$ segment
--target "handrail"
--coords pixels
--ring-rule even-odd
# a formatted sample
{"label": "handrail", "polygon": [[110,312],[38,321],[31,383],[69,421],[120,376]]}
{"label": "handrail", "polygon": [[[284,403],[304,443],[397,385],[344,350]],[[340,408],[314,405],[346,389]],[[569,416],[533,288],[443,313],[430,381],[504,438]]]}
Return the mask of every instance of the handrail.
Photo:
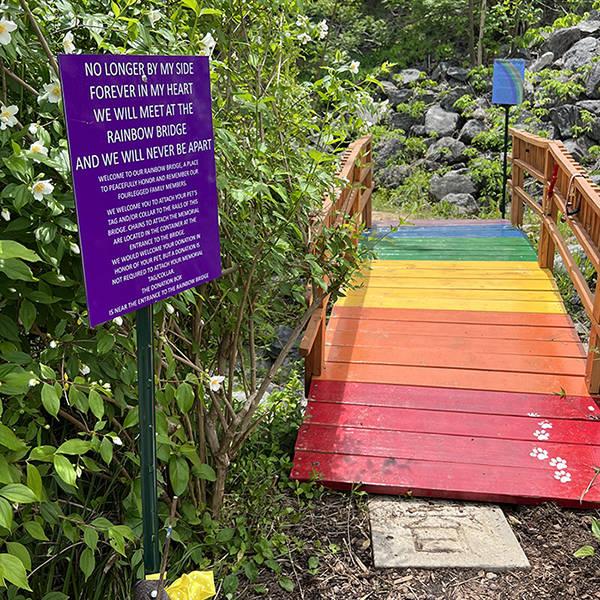
{"label": "handrail", "polygon": [[[512,163],[512,179],[508,182],[512,189],[511,221],[514,226],[522,226],[524,203],[541,219],[538,255],[539,267],[552,270],[556,249],[561,256],[566,269],[580,297],[591,323],[586,371],[586,383],[590,394],[600,394],[600,355],[598,351],[600,339],[600,294],[591,291],[558,227],[559,218],[566,222],[581,245],[594,269],[598,272],[600,265],[600,188],[588,177],[583,168],[574,161],[561,142],[544,139],[536,135],[516,129],[510,129],[513,138]],[[543,185],[543,194],[541,204],[525,191],[524,178],[527,173]]]}
{"label": "handrail", "polygon": [[[351,144],[346,150],[342,158],[340,169],[336,174],[338,178],[347,180],[347,185],[342,189],[336,190],[336,198],[332,200],[328,194],[324,195],[322,209],[314,218],[311,224],[311,236],[313,240],[323,227],[341,227],[348,216],[355,220],[357,231],[362,222],[366,227],[371,227],[371,197],[374,186],[372,179],[372,135],[366,135]],[[318,376],[322,374],[325,351],[325,331],[328,295],[323,301],[320,307],[312,316],[308,324],[299,348],[300,355],[305,356],[305,388],[307,395],[313,375]]]}

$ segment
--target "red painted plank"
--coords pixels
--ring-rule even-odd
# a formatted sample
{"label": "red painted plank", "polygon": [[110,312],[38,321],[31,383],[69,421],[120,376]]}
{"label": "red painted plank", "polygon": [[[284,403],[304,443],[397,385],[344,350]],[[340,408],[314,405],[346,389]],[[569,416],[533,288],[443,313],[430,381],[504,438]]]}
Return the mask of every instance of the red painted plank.
{"label": "red painted plank", "polygon": [[589,465],[600,465],[600,450],[599,446],[513,440],[402,431],[374,430],[330,426],[311,423],[300,428],[296,451],[383,457],[404,460],[408,459],[437,462],[443,470],[445,463],[458,463],[512,467],[516,469],[537,469],[546,474],[550,471],[554,475],[557,470],[589,473]]}
{"label": "red painted plank", "polygon": [[565,314],[519,313],[466,311],[433,310],[363,307],[351,307],[333,306],[332,316],[351,318],[370,319],[390,321],[404,321],[477,324],[541,326],[552,327],[562,327],[573,328],[574,326],[571,318]]}
{"label": "red painted plank", "polygon": [[349,427],[369,430],[415,432],[426,434],[434,434],[525,441],[537,445],[546,442],[577,445],[596,444],[600,445],[600,424],[595,421],[560,419],[546,419],[476,413],[465,413],[385,407],[378,407],[310,401],[306,411],[306,424],[334,425],[338,427]]}
{"label": "red painted plank", "polygon": [[[436,353],[446,356],[450,353],[468,353],[480,355],[513,355],[524,361],[534,357],[561,357],[567,359],[576,359],[573,365],[573,374],[580,374],[578,363],[584,364],[586,356],[583,346],[579,343],[570,341],[549,341],[510,339],[499,340],[462,337],[445,337],[392,334],[367,333],[359,334],[349,331],[334,331],[330,330],[326,332],[325,343],[330,346],[355,348],[357,355],[351,362],[358,362],[362,352],[372,352],[373,360],[368,362],[382,362],[375,358],[375,348],[384,349],[389,357],[391,349],[396,350],[394,354],[403,355],[409,350],[425,359]],[[482,368],[478,361],[471,364],[476,368]]]}
{"label": "red painted plank", "polygon": [[409,367],[384,365],[371,365],[340,363],[325,363],[323,374],[313,380],[347,381],[369,383],[395,384],[400,383],[407,385],[500,391],[510,390],[516,392],[549,394],[547,393],[560,393],[563,389],[567,395],[585,396],[589,395],[583,377],[560,375],[549,375],[478,371],[476,370]]}
{"label": "red painted plank", "polygon": [[477,324],[418,321],[392,321],[368,319],[359,319],[339,317],[331,317],[328,322],[328,328],[333,331],[349,331],[356,332],[358,336],[368,333],[375,333],[385,335],[399,334],[404,336],[409,335],[439,336],[446,337],[464,337],[495,340],[514,339],[526,340],[530,339],[552,341],[567,341],[581,343],[576,331],[569,327],[562,328],[542,326],[510,325],[500,325],[493,323]]}
{"label": "red painted plank", "polygon": [[543,419],[553,418],[589,420],[598,415],[600,419],[600,404],[596,398],[573,396],[563,397],[551,394],[534,394],[469,390],[399,385],[386,385],[332,381],[313,381],[308,399],[325,401],[329,403],[344,403],[371,406],[377,406],[452,412],[464,412],[521,416],[531,416]]}
{"label": "red painted plank", "polygon": [[340,489],[350,489],[362,482],[361,490],[386,494],[403,495],[408,493],[418,496],[500,502],[539,503],[546,501],[554,501],[560,505],[581,508],[596,508],[600,500],[600,486],[593,487],[585,497],[585,501],[582,506],[578,501],[593,477],[593,470],[576,473],[570,482],[562,483],[549,472],[539,476],[539,469],[520,469],[498,466],[491,467],[474,464],[448,463],[442,468],[435,462],[412,460],[396,460],[392,458],[370,457],[297,452],[291,477],[304,481],[317,477],[324,486]]}

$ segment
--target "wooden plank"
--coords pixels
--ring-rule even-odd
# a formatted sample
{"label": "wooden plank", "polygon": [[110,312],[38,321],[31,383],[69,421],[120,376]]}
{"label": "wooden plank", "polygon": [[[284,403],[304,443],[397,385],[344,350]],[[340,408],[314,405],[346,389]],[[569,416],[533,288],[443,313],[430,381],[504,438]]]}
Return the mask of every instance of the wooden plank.
{"label": "wooden plank", "polygon": [[541,478],[534,476],[539,471],[534,468],[517,471],[511,467],[493,467],[474,464],[446,463],[443,470],[438,463],[431,461],[408,460],[398,461],[392,458],[351,456],[297,451],[291,476],[302,481],[308,481],[315,477],[325,486],[336,489],[350,489],[361,483],[360,489],[364,491],[398,495],[407,495],[480,501],[503,502],[536,503],[552,501],[562,506],[578,508],[596,508],[600,500],[600,487],[594,487],[586,494],[584,503],[580,505],[579,500],[594,475],[591,469],[579,472],[569,483],[560,483],[550,471]]}
{"label": "wooden plank", "polygon": [[376,279],[381,278],[395,280],[404,280],[408,279],[425,280],[429,279],[442,280],[449,277],[462,280],[475,280],[479,281],[517,279],[528,281],[539,281],[546,282],[551,288],[555,284],[552,276],[546,271],[537,268],[527,271],[519,269],[513,271],[509,270],[493,270],[485,268],[491,263],[485,263],[485,267],[479,270],[475,269],[465,269],[455,268],[448,270],[427,268],[428,261],[422,261],[424,268],[420,269],[415,268],[399,269],[394,266],[387,267],[392,261],[383,261],[375,263],[371,268],[364,268],[353,282],[358,283],[369,278]]}
{"label": "wooden plank", "polygon": [[558,289],[556,283],[545,279],[526,279],[522,278],[502,279],[467,279],[457,278],[452,274],[440,279],[432,278],[421,278],[412,276],[386,277],[379,272],[356,280],[352,283],[362,284],[369,288],[416,288],[466,290],[506,290],[551,291]]}
{"label": "wooden plank", "polygon": [[376,406],[451,412],[464,412],[503,415],[526,416],[530,418],[545,419],[559,418],[563,419],[594,420],[600,416],[600,403],[597,398],[577,396],[562,396],[554,394],[532,394],[488,391],[484,393],[474,390],[422,387],[402,385],[387,385],[330,381],[314,381],[308,396],[310,400],[324,400],[330,403],[360,404],[366,406]]}
{"label": "wooden plank", "polygon": [[[399,235],[392,233],[388,236],[375,238],[378,249],[391,247],[401,249],[425,249],[429,250],[437,248],[447,250],[485,250],[491,248],[497,248],[501,251],[518,250],[531,250],[532,246],[530,241],[521,235],[506,237],[459,237],[451,235],[447,236],[426,236],[420,237]],[[363,238],[365,245],[368,239]]]}
{"label": "wooden plank", "polygon": [[384,236],[394,239],[399,238],[486,238],[522,238],[524,234],[521,230],[507,225],[496,224],[487,226],[483,225],[476,224],[463,226],[459,225],[451,226],[425,227],[423,226],[403,225],[393,232],[390,227],[382,227],[372,231],[366,231],[364,235],[377,237]]}
{"label": "wooden plank", "polygon": [[325,367],[319,380],[326,380],[388,384],[393,385],[399,383],[407,385],[464,389],[476,389],[484,391],[510,391],[522,393],[537,393],[546,394],[551,393],[584,396],[588,395],[584,378],[575,376],[530,374],[497,372],[486,372],[470,369],[427,368],[381,365],[354,364],[348,363],[325,363]]}
{"label": "wooden plank", "polygon": [[510,250],[506,250],[501,253],[492,251],[488,252],[473,250],[475,251],[463,251],[451,250],[447,251],[439,250],[406,251],[402,250],[387,250],[384,249],[375,251],[376,255],[379,260],[432,261],[443,261],[454,262],[458,261],[473,262],[478,261],[488,263],[493,261],[504,262],[510,262],[537,261],[537,255],[532,251]]}
{"label": "wooden plank", "polygon": [[[529,345],[518,340],[504,341],[495,348],[500,352],[495,353],[487,340],[477,340],[477,346],[483,345],[490,349],[486,352],[478,351],[468,338],[450,341],[451,347],[437,346],[434,353],[428,348],[411,346],[399,348],[390,337],[378,346],[379,338],[371,336],[369,340],[360,339],[360,343],[352,343],[354,336],[347,334],[348,345],[339,345],[339,336],[334,336],[336,345],[326,345],[324,358],[325,362],[339,363],[372,364],[461,369],[523,373],[540,373],[562,375],[576,375],[585,376],[585,363],[581,356],[573,357],[545,353],[540,355],[529,351]],[[510,342],[519,346],[519,353],[506,352],[503,346]],[[552,352],[563,352],[562,345],[546,343]],[[435,338],[443,342],[445,338]]]}
{"label": "wooden plank", "polygon": [[481,261],[437,261],[433,260],[429,261],[413,260],[390,260],[383,263],[376,261],[371,264],[372,269],[396,269],[400,272],[408,270],[418,270],[433,269],[448,272],[456,269],[463,271],[474,270],[480,272],[484,270],[491,272],[496,271],[508,271],[514,273],[518,273],[529,274],[542,272],[551,273],[542,269],[534,262],[530,261],[510,261],[496,260],[487,262],[484,266]]}

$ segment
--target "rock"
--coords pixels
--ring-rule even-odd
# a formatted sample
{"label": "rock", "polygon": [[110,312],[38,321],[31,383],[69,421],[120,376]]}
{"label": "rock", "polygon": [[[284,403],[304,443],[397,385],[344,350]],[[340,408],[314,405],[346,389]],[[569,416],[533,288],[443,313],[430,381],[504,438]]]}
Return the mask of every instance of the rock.
{"label": "rock", "polygon": [[383,169],[387,167],[389,161],[393,161],[402,151],[404,147],[404,143],[398,138],[394,136],[381,140],[373,149],[374,155],[375,168]]}
{"label": "rock", "polygon": [[[276,338],[271,343],[269,347],[269,356],[274,360],[276,359],[282,349],[288,341],[294,330],[290,328],[279,324],[276,331]],[[302,359],[299,353],[299,345],[302,338],[301,334],[297,339],[288,356],[291,361],[298,361]]]}
{"label": "rock", "polygon": [[458,125],[459,119],[459,115],[455,113],[446,111],[440,105],[435,105],[427,111],[425,118],[425,125],[427,134],[435,133],[441,137],[448,136],[454,132]]}
{"label": "rock", "polygon": [[583,110],[585,110],[594,114],[600,115],[600,100],[584,100],[576,103],[576,105]]}
{"label": "rock", "polygon": [[465,144],[470,144],[476,136],[483,132],[487,130],[487,126],[483,120],[473,119],[469,119],[465,124],[461,130],[458,139]]}
{"label": "rock", "polygon": [[592,37],[586,37],[575,44],[563,55],[563,68],[568,70],[575,71],[581,67],[591,62],[592,58],[598,55],[598,40]]}
{"label": "rock", "polygon": [[435,92],[428,90],[422,91],[418,89],[416,95],[414,96],[414,100],[424,102],[426,106],[434,104],[438,101],[438,96]]}
{"label": "rock", "polygon": [[591,131],[587,131],[587,135],[596,142],[600,142],[600,117],[596,117],[591,124]]}
{"label": "rock", "polygon": [[462,98],[462,97],[471,93],[470,87],[462,86],[456,86],[458,87],[451,88],[442,100],[440,104],[443,109],[452,112],[461,113],[461,110],[455,107],[454,105],[458,99]]}
{"label": "rock", "polygon": [[571,155],[575,161],[580,162],[588,153],[590,148],[594,145],[596,145],[595,141],[586,136],[587,137],[575,138],[570,138],[563,141],[565,148]]}
{"label": "rock", "polygon": [[431,75],[431,79],[435,81],[440,81],[446,77],[447,71],[450,66],[448,62],[442,61],[436,66]]}
{"label": "rock", "polygon": [[381,81],[382,86],[384,95],[389,99],[390,105],[392,108],[396,108],[400,104],[407,102],[412,96],[412,91],[408,90],[401,90],[393,83],[389,81]]}
{"label": "rock", "polygon": [[479,211],[479,206],[474,197],[468,193],[451,193],[444,196],[441,200],[442,203],[447,203],[457,210],[460,215],[476,215]]}
{"label": "rock", "polygon": [[414,124],[418,124],[420,119],[422,122],[422,117],[413,117],[406,113],[399,112],[393,113],[389,116],[388,123],[389,128],[393,130],[402,130],[406,132],[410,131]]}
{"label": "rock", "polygon": [[[582,273],[586,278],[593,273],[593,268],[590,262],[586,262],[587,256],[583,248],[580,244],[575,244],[567,246],[569,250],[579,264],[583,266]],[[554,260],[554,272],[566,275],[568,274],[561,256],[557,253]]]}
{"label": "rock", "polygon": [[454,67],[452,66],[448,68],[446,73],[449,78],[454,79],[461,82],[466,82],[470,71],[466,69],[459,67]]}
{"label": "rock", "polygon": [[552,108],[549,112],[550,119],[558,128],[561,138],[569,138],[573,136],[572,127],[577,126],[581,127],[582,123],[580,115],[581,110],[578,106],[570,104],[566,104],[556,108]]}
{"label": "rock", "polygon": [[396,165],[378,172],[375,177],[376,183],[381,186],[391,189],[395,189],[398,187],[411,175],[412,171],[411,167],[407,165]]}
{"label": "rock", "polygon": [[591,175],[590,177],[593,183],[599,186],[600,186],[600,175]]}
{"label": "rock", "polygon": [[547,40],[542,44],[541,49],[542,52],[551,52],[556,56],[561,56],[574,44],[580,39],[582,34],[581,30],[575,27],[568,27],[570,28],[559,29],[551,33]]}
{"label": "rock", "polygon": [[405,85],[414,82],[418,81],[421,77],[421,72],[417,69],[403,69],[399,75],[403,84]]}
{"label": "rock", "polygon": [[590,99],[600,99],[600,62],[594,63],[585,80],[585,92],[586,96]]}
{"label": "rock", "polygon": [[586,21],[582,21],[574,26],[582,32],[582,34],[589,35],[597,33],[600,31],[600,20],[588,20]]}
{"label": "rock", "polygon": [[478,120],[485,120],[486,116],[486,114],[485,109],[481,107],[477,107],[473,113],[472,118]]}
{"label": "rock", "polygon": [[530,65],[529,70],[531,72],[539,72],[553,64],[555,57],[554,53],[550,52],[546,52]]}
{"label": "rock", "polygon": [[476,190],[475,186],[471,180],[466,176],[455,171],[451,171],[442,176],[436,173],[432,177],[429,184],[429,192],[436,200],[440,200],[449,194],[474,194]]}
{"label": "rock", "polygon": [[528,48],[517,48],[514,52],[511,58],[529,60],[531,60],[531,50]]}
{"label": "rock", "polygon": [[468,161],[468,157],[464,154],[466,147],[464,143],[449,137],[442,137],[434,142],[429,148],[425,157],[431,161],[444,162],[450,165]]}
{"label": "rock", "polygon": [[413,126],[410,130],[410,134],[413,136],[419,137],[423,137],[427,136],[427,132],[425,127],[426,126],[417,124]]}

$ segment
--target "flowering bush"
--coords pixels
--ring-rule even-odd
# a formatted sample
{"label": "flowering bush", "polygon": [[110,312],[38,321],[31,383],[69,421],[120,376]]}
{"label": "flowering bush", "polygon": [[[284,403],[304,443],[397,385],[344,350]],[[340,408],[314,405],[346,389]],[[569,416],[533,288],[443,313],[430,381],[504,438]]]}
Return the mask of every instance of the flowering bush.
{"label": "flowering bush", "polygon": [[[173,535],[180,568],[210,565],[219,549],[203,550],[197,524],[212,532],[224,502],[228,468],[254,426],[260,403],[292,343],[288,344],[266,374],[257,369],[256,346],[271,336],[278,321],[292,322],[298,334],[326,292],[338,293],[363,259],[352,242],[353,228],[322,229],[315,240],[308,233],[325,192],[335,189],[335,159],[327,151],[359,131],[362,120],[353,116],[364,97],[346,75],[354,77],[359,67],[341,56],[318,82],[298,84],[295,66],[309,40],[323,40],[329,30],[326,21],[310,24],[290,5],[276,1],[218,0],[205,9],[195,0],[148,4],[131,1],[112,2],[109,14],[98,0],[46,3],[20,0],[5,7],[0,23],[0,70],[2,74],[2,105],[0,109],[0,398],[0,583],[10,587],[11,598],[49,599],[128,597],[132,569],[141,572],[139,459],[136,441],[138,420],[135,316],[130,314],[93,329],[89,327],[56,53],[204,54],[211,57],[223,272],[222,278],[155,304],[158,474],[161,519],[167,519],[172,495],[179,495],[181,504]],[[251,548],[239,542],[237,568],[242,570]],[[313,304],[304,299],[307,284],[316,292]],[[321,261],[312,254],[313,244],[321,249]]]}

